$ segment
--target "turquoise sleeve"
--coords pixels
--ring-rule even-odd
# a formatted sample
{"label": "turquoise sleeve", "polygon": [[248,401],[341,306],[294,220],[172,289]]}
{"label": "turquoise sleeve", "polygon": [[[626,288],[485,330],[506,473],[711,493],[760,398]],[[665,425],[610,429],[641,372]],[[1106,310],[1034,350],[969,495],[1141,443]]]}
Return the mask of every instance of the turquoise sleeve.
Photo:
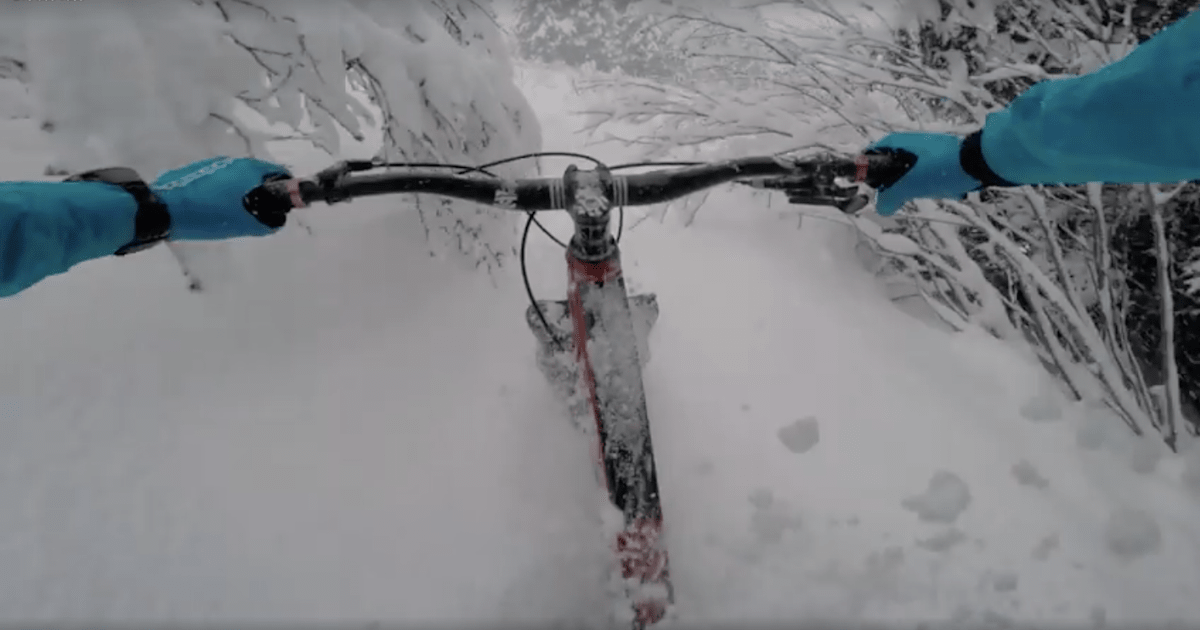
{"label": "turquoise sleeve", "polygon": [[1033,86],[1003,110],[989,115],[983,128],[981,141],[983,158],[997,175],[1019,184],[1079,184],[1089,182],[1124,183],[1170,183],[1200,179],[1200,12],[1194,12],[1156,35],[1122,59],[1085,76],[1046,81]]}
{"label": "turquoise sleeve", "polygon": [[118,186],[97,182],[0,182],[0,297],[10,296],[26,289],[48,276],[62,273],[81,262],[110,255],[134,238],[136,202],[130,194]]}

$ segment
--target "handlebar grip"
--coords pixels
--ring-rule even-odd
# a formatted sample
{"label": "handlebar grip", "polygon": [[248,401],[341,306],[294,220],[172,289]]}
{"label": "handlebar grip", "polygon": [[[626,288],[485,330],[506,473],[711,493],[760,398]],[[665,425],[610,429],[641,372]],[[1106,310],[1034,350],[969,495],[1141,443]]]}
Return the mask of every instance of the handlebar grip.
{"label": "handlebar grip", "polygon": [[269,227],[278,228],[285,224],[287,215],[292,209],[307,206],[309,200],[302,192],[301,184],[307,180],[294,179],[283,176],[273,176],[266,179],[263,184],[250,190],[243,198],[243,207],[254,217]]}
{"label": "handlebar grip", "polygon": [[855,180],[864,183],[877,190],[885,189],[893,185],[906,174],[917,163],[917,155],[904,149],[888,147],[882,147],[867,150],[856,158],[855,163],[857,170]]}

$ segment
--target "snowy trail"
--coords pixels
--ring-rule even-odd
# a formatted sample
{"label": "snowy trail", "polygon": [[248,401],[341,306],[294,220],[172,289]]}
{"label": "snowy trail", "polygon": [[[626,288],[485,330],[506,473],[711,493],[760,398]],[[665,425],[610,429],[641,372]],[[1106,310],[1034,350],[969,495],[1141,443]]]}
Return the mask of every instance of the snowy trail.
{"label": "snowy trail", "polygon": [[[499,287],[426,257],[413,215],[377,204],[357,204],[342,215],[311,213],[317,239],[300,230],[234,245],[236,274],[199,295],[189,294],[169,253],[160,248],[140,258],[87,264],[0,305],[0,327],[7,332],[0,381],[6,421],[0,424],[0,505],[13,507],[0,512],[0,609],[8,619],[377,619],[488,621],[505,614],[525,619],[570,615],[594,605],[561,596],[563,590],[593,597],[600,564],[586,556],[604,553],[592,525],[587,448],[559,414],[533,362],[518,283]],[[6,161],[9,177],[36,177],[35,153]],[[300,170],[316,167],[324,158],[311,156]]]}
{"label": "snowy trail", "polygon": [[[233,244],[235,275],[201,295],[188,294],[167,251],[90,263],[0,305],[0,329],[6,332],[0,368],[0,506],[0,610],[6,619],[536,621],[591,618],[599,608],[597,581],[606,558],[593,512],[595,492],[585,442],[572,430],[534,365],[519,277],[486,278],[425,257],[415,217],[398,203],[360,202],[305,213],[317,237],[295,228],[273,238]],[[1171,461],[1142,476],[1127,471],[1137,449],[1097,413],[1086,419],[1057,402],[1026,363],[989,338],[941,333],[893,308],[854,261],[851,234],[833,223],[809,219],[796,231],[794,211],[737,193],[714,193],[689,229],[671,212],[628,231],[622,246],[632,288],[657,292],[663,310],[653,332],[646,379],[678,598],[686,621],[763,621],[811,618],[1100,621],[1200,619],[1200,507],[1177,489],[1178,467]],[[543,119],[548,149],[579,149],[562,81],[542,78],[525,86]],[[34,177],[42,164],[30,128],[6,126],[2,171],[10,178]],[[556,298],[565,289],[560,249],[535,236],[530,271],[537,294]],[[1161,533],[1157,548],[1133,516],[1106,528],[1115,509],[1150,511]],[[963,481],[913,503],[940,469]],[[1031,398],[1063,417],[1036,423],[1021,415]],[[288,155],[301,173],[325,164],[320,155]],[[1116,530],[1124,557],[1107,551]],[[623,156],[599,149],[590,152],[613,163]],[[1012,467],[1027,460],[1022,484]],[[563,219],[547,221],[561,235]]]}
{"label": "snowy trail", "polygon": [[[966,339],[948,344],[944,335],[891,309],[850,261],[828,251],[837,236],[814,229],[799,240],[767,223],[740,233],[701,220],[688,230],[659,240],[653,266],[642,265],[645,282],[658,288],[662,312],[648,381],[681,606],[700,619],[724,620],[869,617],[878,620],[948,618],[962,610],[1021,618],[1087,620],[1095,607],[1143,619],[1195,614],[1188,595],[1198,577],[1194,539],[1178,538],[1186,557],[1123,567],[1106,556],[1098,525],[1107,521],[1106,504],[1158,507],[1140,496],[1146,486],[1114,487],[1112,501],[1076,467],[1077,448],[1052,428],[1032,425],[1017,410],[1037,388],[1026,367],[1006,358],[989,339]],[[901,500],[920,493],[938,470],[952,471],[968,486],[972,503],[951,523],[921,523]],[[805,416],[817,420],[820,441],[802,455],[788,450],[777,436],[781,428]],[[1024,458],[1051,480],[1046,491],[1018,484],[1010,468]],[[1043,540],[1057,535],[1062,545],[1046,562],[1030,558]],[[986,581],[999,575],[1016,577],[1014,590],[987,588]],[[707,247],[721,255],[696,256]]]}

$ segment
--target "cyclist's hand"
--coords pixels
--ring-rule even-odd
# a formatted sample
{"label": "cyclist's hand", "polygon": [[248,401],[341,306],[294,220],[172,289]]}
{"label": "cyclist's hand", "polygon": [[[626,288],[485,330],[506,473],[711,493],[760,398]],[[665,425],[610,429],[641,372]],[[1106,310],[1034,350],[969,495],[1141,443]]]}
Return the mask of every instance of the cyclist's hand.
{"label": "cyclist's hand", "polygon": [[920,198],[962,198],[968,193],[981,187],[982,183],[965,172],[960,163],[960,150],[963,138],[948,134],[902,132],[888,135],[868,148],[883,148],[887,147],[906,150],[918,156],[915,165],[893,185],[879,190],[876,199],[876,212],[884,216],[891,215],[910,200]]}
{"label": "cyclist's hand", "polygon": [[152,189],[166,205],[171,218],[170,240],[217,240],[247,236],[264,236],[275,232],[285,224],[286,216],[284,212],[252,215],[243,207],[243,198],[249,191],[267,181],[291,176],[288,169],[280,165],[251,158],[218,157],[200,161],[166,172],[151,184]]}

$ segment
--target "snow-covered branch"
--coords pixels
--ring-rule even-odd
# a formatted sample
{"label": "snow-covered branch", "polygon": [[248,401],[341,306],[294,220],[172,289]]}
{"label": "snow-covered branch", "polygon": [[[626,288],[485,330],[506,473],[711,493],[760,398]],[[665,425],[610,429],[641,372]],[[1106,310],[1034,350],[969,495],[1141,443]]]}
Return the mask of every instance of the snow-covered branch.
{"label": "snow-covered branch", "polygon": [[[302,139],[339,158],[346,142],[361,142],[370,128],[383,130],[382,154],[389,158],[478,164],[540,148],[540,132],[531,108],[514,84],[507,53],[487,3],[470,0],[420,0],[392,3],[340,0],[315,3],[280,0],[167,0],[146,4],[91,2],[52,6],[48,3],[8,3],[0,32],[0,68],[14,68],[28,83],[56,152],[50,172],[72,172],[108,165],[128,165],[147,177],[213,154],[273,158],[269,144],[282,138]],[[457,251],[480,265],[493,266],[517,244],[514,220],[462,204],[420,203],[432,251]],[[529,165],[509,165],[501,169],[516,174]],[[220,250],[220,244],[196,244],[206,250]]]}

